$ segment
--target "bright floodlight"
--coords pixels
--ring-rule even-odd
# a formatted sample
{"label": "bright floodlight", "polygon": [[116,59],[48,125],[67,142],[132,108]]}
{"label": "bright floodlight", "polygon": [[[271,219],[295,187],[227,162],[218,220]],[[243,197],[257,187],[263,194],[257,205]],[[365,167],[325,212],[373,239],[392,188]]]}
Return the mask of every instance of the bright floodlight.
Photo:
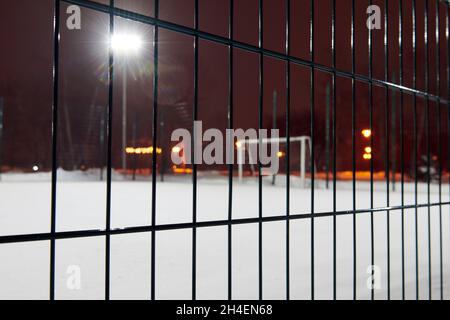
{"label": "bright floodlight", "polygon": [[142,41],[141,37],[135,34],[116,34],[112,36],[111,41],[111,48],[117,53],[124,53],[122,54],[135,53],[139,51],[139,50],[142,46]]}

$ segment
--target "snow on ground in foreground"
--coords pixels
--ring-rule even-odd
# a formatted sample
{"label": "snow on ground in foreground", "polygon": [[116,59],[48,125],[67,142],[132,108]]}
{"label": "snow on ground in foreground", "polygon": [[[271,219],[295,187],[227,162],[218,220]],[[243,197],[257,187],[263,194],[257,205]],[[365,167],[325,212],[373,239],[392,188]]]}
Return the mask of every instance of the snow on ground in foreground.
{"label": "snow on ground in foreground", "polygon": [[[104,271],[105,237],[56,241],[56,294],[58,299],[104,299]],[[44,174],[39,178],[31,179],[18,175],[4,175],[0,184],[0,235],[49,232],[50,188],[49,176]],[[0,299],[47,299],[49,279],[49,241],[0,245]],[[111,242],[111,294],[113,299],[146,299],[150,298],[151,244],[151,233],[113,236]],[[62,175],[58,184],[57,213],[57,231],[65,231],[105,228],[106,183],[78,177],[76,182]],[[156,294],[158,299],[191,299],[192,229],[158,232],[156,238]],[[227,299],[227,227],[198,228],[197,235],[197,290],[199,299]],[[258,224],[233,226],[233,299],[258,299]],[[151,223],[151,177],[141,181],[113,181],[112,186],[112,228],[147,225]],[[263,299],[284,299],[286,282],[286,222],[271,222],[263,224]],[[290,221],[290,282],[292,299],[310,299],[311,276],[311,218]],[[192,222],[192,187],[190,179],[171,179],[157,185],[157,224]],[[315,218],[315,299],[332,299],[333,277],[333,217]],[[337,216],[337,283],[339,299],[352,299],[353,259],[353,215]],[[223,220],[227,218],[228,185],[225,179],[200,178],[198,184],[198,221]],[[371,258],[370,243],[370,213],[357,215],[357,294],[359,299],[370,299],[370,291],[366,285]],[[391,211],[390,218],[391,299],[401,299],[401,211]],[[387,292],[387,213],[374,213],[375,251],[375,263],[381,270],[381,287],[375,294],[377,299],[386,299]],[[233,218],[258,217],[258,187],[254,179],[241,184],[235,183],[233,190]],[[405,211],[405,268],[406,298],[415,299],[415,264],[414,209]],[[421,207],[418,211],[419,247],[419,286],[421,299],[428,299],[428,210]],[[278,177],[278,184],[272,187],[266,180],[263,187],[263,216],[285,215],[285,196],[284,177]],[[440,285],[439,252],[439,207],[431,207],[431,249],[433,298],[439,298]],[[444,288],[444,298],[450,298],[450,207],[442,206]],[[303,214],[311,212],[310,189],[301,189],[293,177],[291,192],[291,214]],[[332,211],[332,190],[326,190],[321,182],[315,191],[315,212]],[[339,211],[352,209],[352,183],[341,182],[337,187],[337,207]],[[357,182],[357,209],[370,208],[370,191],[367,183]],[[81,271],[81,290],[68,290],[69,266],[79,266]],[[382,183],[375,183],[374,207],[386,207],[386,186]],[[414,204],[414,185],[405,184],[405,204]],[[427,203],[427,186],[419,183],[419,203]],[[399,192],[390,192],[391,206],[399,205],[401,200]],[[430,195],[432,202],[439,202],[438,188],[433,184]],[[448,186],[443,186],[443,202],[449,201]]]}

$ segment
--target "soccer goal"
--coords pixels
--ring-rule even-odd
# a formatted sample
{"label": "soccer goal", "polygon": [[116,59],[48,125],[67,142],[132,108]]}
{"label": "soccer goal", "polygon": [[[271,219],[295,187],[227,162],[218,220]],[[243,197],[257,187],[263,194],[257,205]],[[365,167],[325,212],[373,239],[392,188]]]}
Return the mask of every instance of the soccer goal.
{"label": "soccer goal", "polygon": [[[290,137],[289,142],[290,144],[294,143],[299,145],[300,149],[299,167],[300,175],[300,186],[305,189],[306,185],[306,165],[307,151],[309,151],[309,157],[312,153],[311,137],[307,136],[297,136],[295,137]],[[244,166],[246,163],[246,150],[249,150],[248,146],[258,144],[260,143],[260,139],[245,139],[237,142],[238,171],[239,177],[239,182],[243,182],[244,172]],[[287,137],[281,137],[279,138],[270,138],[262,139],[261,143],[268,144],[273,143],[277,143],[281,145],[289,143]],[[251,152],[248,152],[249,162],[253,172],[255,169],[252,164],[257,162],[253,161]]]}

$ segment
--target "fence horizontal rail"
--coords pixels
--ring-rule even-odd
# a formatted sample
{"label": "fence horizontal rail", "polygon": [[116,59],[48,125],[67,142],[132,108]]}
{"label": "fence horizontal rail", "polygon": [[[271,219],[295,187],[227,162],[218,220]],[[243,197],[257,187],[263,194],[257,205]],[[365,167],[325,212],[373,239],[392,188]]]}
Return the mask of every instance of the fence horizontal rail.
{"label": "fence horizontal rail", "polygon": [[321,218],[337,216],[344,216],[356,214],[359,215],[373,213],[381,213],[411,209],[445,206],[450,206],[450,202],[437,203],[412,205],[383,207],[370,209],[347,210],[332,212],[324,212],[312,214],[296,214],[261,217],[226,220],[204,221],[193,223],[181,223],[130,227],[107,230],[89,230],[69,231],[50,233],[43,233],[16,235],[0,236],[0,244],[43,241],[71,239],[89,237],[96,237],[110,235],[134,234],[163,231],[170,231],[197,228],[202,228],[217,227],[233,225],[244,225],[261,223],[280,222],[290,220],[298,220],[316,218]]}
{"label": "fence horizontal rail", "polygon": [[348,71],[341,70],[334,67],[330,67],[316,62],[303,59],[271,50],[206,32],[198,30],[171,22],[122,9],[105,5],[87,0],[60,0],[64,2],[77,5],[112,15],[155,26],[187,35],[194,36],[217,43],[270,57],[300,65],[331,74],[332,73],[342,77],[349,78],[374,85],[385,86],[402,91],[428,98],[433,101],[437,101],[446,105],[450,104],[448,100],[433,94],[405,86]]}

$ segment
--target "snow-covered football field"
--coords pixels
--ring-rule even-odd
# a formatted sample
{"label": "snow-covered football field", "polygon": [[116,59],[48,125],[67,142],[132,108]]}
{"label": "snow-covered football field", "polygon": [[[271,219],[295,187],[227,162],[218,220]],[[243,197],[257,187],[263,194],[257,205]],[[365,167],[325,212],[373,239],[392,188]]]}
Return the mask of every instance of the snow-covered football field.
{"label": "snow-covered football field", "polygon": [[[35,233],[47,233],[50,229],[50,178],[48,174],[4,174],[0,183],[0,236]],[[56,298],[61,299],[104,299],[104,275],[105,237],[95,237],[56,241]],[[49,241],[0,245],[0,299],[49,299]],[[57,231],[104,229],[106,208],[106,182],[97,181],[89,174],[72,174],[60,172],[57,188]],[[113,235],[111,242],[111,298],[116,299],[149,299],[151,284],[151,233]],[[156,299],[191,299],[192,285],[192,229],[156,232]],[[429,272],[428,227],[431,229],[431,266],[433,298],[440,298],[440,209],[442,213],[442,241],[444,298],[450,298],[450,208],[446,206],[434,206],[430,208],[431,224],[428,225],[428,208],[418,208],[419,278],[420,298],[428,299]],[[228,226],[197,228],[197,299],[227,299]],[[258,224],[235,225],[232,229],[232,287],[234,299],[258,299]],[[151,176],[136,181],[115,177],[112,186],[112,229],[151,224]],[[286,221],[263,223],[263,299],[285,299],[286,275]],[[290,277],[291,299],[311,299],[311,218],[291,220],[290,225]],[[169,178],[157,184],[157,224],[192,222],[192,183],[190,178]],[[333,217],[316,217],[314,221],[315,299],[332,299],[333,290]],[[337,216],[337,294],[339,299],[352,299],[353,290],[353,215]],[[226,178],[209,178],[200,176],[198,182],[197,213],[198,221],[225,220],[228,214],[228,187]],[[357,298],[363,299],[371,298],[367,283],[371,259],[370,213],[357,214]],[[390,279],[392,299],[401,299],[402,280],[401,229],[401,211],[391,211],[389,215],[390,227]],[[375,291],[375,299],[387,299],[387,212],[374,212],[375,264],[380,272],[380,288]],[[233,189],[233,219],[258,217],[258,180],[249,178],[242,184],[235,182]],[[404,211],[406,299],[415,299],[415,209],[408,209]],[[266,180],[263,186],[263,216],[277,216],[286,214],[286,198],[285,177],[279,177],[275,187]],[[291,214],[308,214],[311,209],[311,189],[301,189],[296,178],[291,178]],[[315,190],[314,211],[318,213],[333,211],[333,193],[320,180]],[[351,182],[338,182],[336,203],[338,211],[353,210],[353,195]],[[370,185],[366,182],[357,182],[356,197],[357,210],[370,208]],[[386,207],[386,183],[376,182],[374,186],[374,207]],[[80,271],[81,286],[80,290],[71,290],[67,284],[73,274],[73,266]],[[415,201],[413,184],[405,184],[405,205],[413,205]],[[427,204],[427,184],[418,184],[418,203]],[[395,191],[390,191],[390,206],[401,205],[400,184]],[[438,185],[431,185],[430,199],[433,204],[439,202]],[[442,186],[442,202],[449,202],[448,185]]]}

